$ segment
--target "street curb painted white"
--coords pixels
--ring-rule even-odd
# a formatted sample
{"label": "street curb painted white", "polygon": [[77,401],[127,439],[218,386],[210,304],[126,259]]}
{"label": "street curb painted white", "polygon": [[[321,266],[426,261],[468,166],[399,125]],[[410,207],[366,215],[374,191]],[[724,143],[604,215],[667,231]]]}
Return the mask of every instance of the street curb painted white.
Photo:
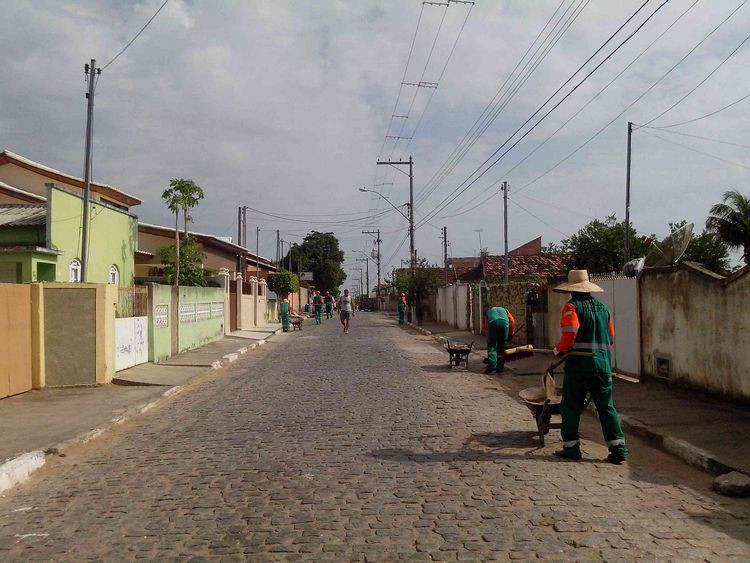
{"label": "street curb painted white", "polygon": [[[148,412],[173,395],[181,393],[187,386],[173,386],[168,389],[158,398],[146,403],[132,407],[122,414],[112,419],[109,423],[66,440],[47,450],[52,455],[59,454],[76,445],[84,444],[99,437],[106,432],[138,415]],[[0,493],[26,481],[33,473],[44,465],[46,461],[46,455],[44,451],[38,450],[21,454],[0,464]],[[224,355],[223,358],[234,363],[238,356],[265,344],[266,340],[262,340],[249,346],[240,348],[237,352]],[[223,367],[220,360],[212,362],[211,369],[217,370]]]}
{"label": "street curb painted white", "polygon": [[26,453],[6,461],[0,465],[0,493],[28,479],[31,474],[43,466],[46,461],[44,452],[40,450]]}

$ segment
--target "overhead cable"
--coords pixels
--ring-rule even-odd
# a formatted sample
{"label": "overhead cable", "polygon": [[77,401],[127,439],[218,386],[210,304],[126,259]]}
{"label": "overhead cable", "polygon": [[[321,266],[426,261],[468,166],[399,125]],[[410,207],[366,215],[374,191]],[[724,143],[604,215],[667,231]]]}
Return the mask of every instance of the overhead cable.
{"label": "overhead cable", "polygon": [[103,71],[117,60],[138,38],[143,32],[151,23],[167,4],[169,0],[165,0],[161,5],[151,17],[132,39],[107,63],[103,66],[101,70]]}

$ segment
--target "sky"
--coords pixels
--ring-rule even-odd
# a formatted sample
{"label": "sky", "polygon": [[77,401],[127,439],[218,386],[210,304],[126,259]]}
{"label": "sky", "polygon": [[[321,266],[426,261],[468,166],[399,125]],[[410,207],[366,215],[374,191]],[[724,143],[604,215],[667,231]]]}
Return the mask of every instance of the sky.
{"label": "sky", "polygon": [[[441,228],[446,226],[452,256],[477,256],[480,245],[492,253],[503,252],[503,203],[499,183],[509,182],[508,224],[510,249],[541,235],[545,244],[568,237],[594,218],[624,217],[627,121],[637,124],[632,137],[631,219],[638,232],[664,236],[669,223],[685,219],[702,228],[710,207],[730,188],[748,193],[750,98],[707,118],[671,127],[716,111],[750,93],[750,6],[741,0],[650,0],[597,55],[596,51],[644,2],[617,0],[479,0],[474,4],[432,5],[415,0],[351,1],[170,0],[139,38],[100,75],[95,98],[93,177],[144,199],[133,211],[145,222],[170,225],[173,220],[159,196],[173,178],[192,178],[207,194],[194,213],[193,230],[236,238],[237,206],[248,205],[248,238],[254,248],[257,227],[261,254],[275,258],[276,229],[287,243],[299,242],[311,230],[335,232],[346,252],[345,268],[350,278],[357,277],[355,258],[372,251],[374,238],[360,231],[380,228],[383,275],[408,258],[407,222],[401,214],[409,197],[409,177],[375,161],[413,157],[417,255],[442,265]],[[83,66],[93,57],[102,68],[139,30],[164,1],[0,0],[0,35],[4,53],[0,66],[0,146],[70,174],[82,176],[86,108]],[[516,141],[655,11],[647,22],[517,145]],[[500,160],[478,179],[475,172],[499,147]],[[503,102],[491,121],[481,117],[493,99]],[[466,135],[479,118],[482,136]],[[594,54],[594,58],[570,81],[565,82]],[[551,102],[535,113],[562,86]]]}

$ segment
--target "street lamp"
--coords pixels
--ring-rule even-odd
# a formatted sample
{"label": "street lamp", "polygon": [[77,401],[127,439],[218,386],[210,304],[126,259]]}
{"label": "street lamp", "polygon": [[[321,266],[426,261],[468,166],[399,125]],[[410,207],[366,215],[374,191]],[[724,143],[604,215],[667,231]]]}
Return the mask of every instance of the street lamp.
{"label": "street lamp", "polygon": [[408,203],[402,205],[397,207],[386,197],[379,192],[362,187],[358,191],[365,193],[367,192],[375,194],[384,200],[403,216],[408,222],[409,216],[403,213],[399,207],[406,206],[410,213],[410,204]]}

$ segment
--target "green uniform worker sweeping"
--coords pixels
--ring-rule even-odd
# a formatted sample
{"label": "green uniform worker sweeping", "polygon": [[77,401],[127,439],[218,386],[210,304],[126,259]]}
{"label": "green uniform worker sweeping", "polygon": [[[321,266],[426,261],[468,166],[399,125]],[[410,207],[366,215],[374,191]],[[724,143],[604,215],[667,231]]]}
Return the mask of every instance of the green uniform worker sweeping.
{"label": "green uniform worker sweeping", "polygon": [[316,291],[313,300],[314,304],[315,316],[315,324],[321,324],[322,320],[321,321],[322,305],[322,298],[319,291]]}
{"label": "green uniform worker sweeping", "polygon": [[324,298],[326,318],[329,319],[333,317],[333,297],[331,296],[329,291],[326,291],[326,294]]}
{"label": "green uniform worker sweeping", "polygon": [[608,461],[618,464],[626,460],[628,453],[618,415],[614,407],[612,397],[611,348],[614,342],[614,328],[607,306],[592,296],[591,292],[603,292],[602,288],[591,282],[586,270],[571,270],[567,282],[553,289],[557,292],[568,292],[573,295],[563,308],[561,320],[561,338],[554,351],[557,356],[570,351],[592,352],[594,357],[578,357],[570,356],[566,359],[564,372],[565,376],[563,387],[561,403],[563,449],[554,453],[560,457],[576,460],[580,460],[582,456],[580,447],[579,430],[580,415],[584,407],[586,395],[590,394],[598,413],[604,437],[609,449]]}
{"label": "green uniform worker sweeping", "polygon": [[485,372],[487,375],[493,371],[502,372],[504,369],[503,356],[505,352],[506,342],[515,334],[515,320],[512,314],[505,308],[499,306],[490,308],[487,312],[488,328],[487,350],[488,354],[488,360]]}
{"label": "green uniform worker sweeping", "polygon": [[404,324],[404,319],[406,307],[406,297],[405,293],[402,293],[399,301],[398,308],[398,323],[402,325]]}
{"label": "green uniform worker sweeping", "polygon": [[280,305],[280,311],[281,315],[282,327],[283,332],[289,332],[290,328],[290,311],[288,299],[284,298]]}

